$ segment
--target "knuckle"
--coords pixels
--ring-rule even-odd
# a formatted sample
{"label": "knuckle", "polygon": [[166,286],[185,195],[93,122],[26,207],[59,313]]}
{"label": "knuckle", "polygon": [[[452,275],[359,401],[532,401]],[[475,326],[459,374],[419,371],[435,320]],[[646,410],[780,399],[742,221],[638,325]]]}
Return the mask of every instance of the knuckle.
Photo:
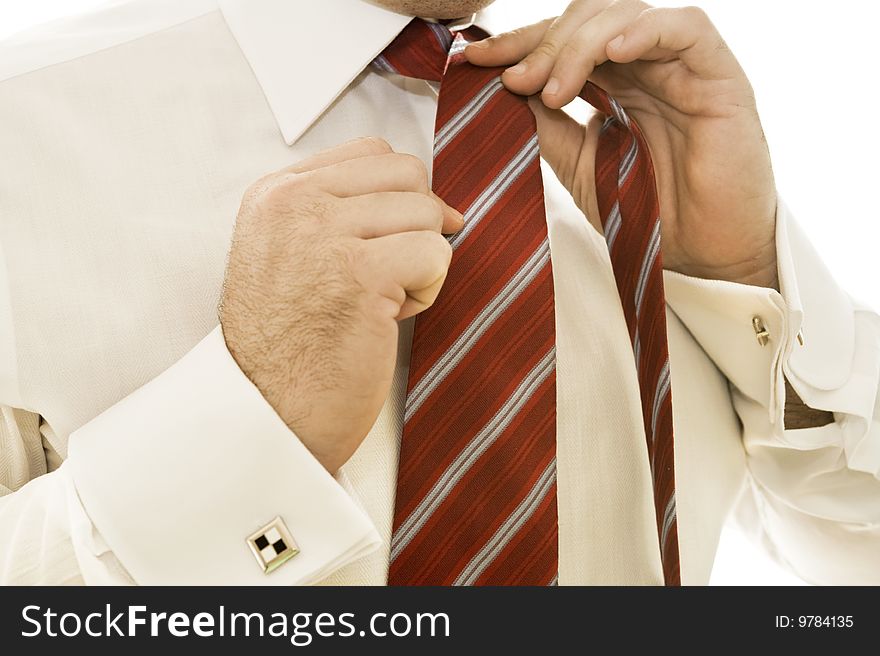
{"label": "knuckle", "polygon": [[432,263],[438,272],[445,272],[450,263],[452,255],[452,247],[448,240],[440,234],[435,232],[426,232],[424,236],[426,246],[425,250],[432,258]]}
{"label": "knuckle", "polygon": [[554,41],[549,39],[541,42],[535,49],[532,54],[536,56],[542,56],[554,59],[559,55],[560,49],[559,45]]}
{"label": "knuckle", "polygon": [[317,189],[312,185],[308,174],[289,173],[283,176],[272,176],[264,184],[259,181],[252,186],[251,195],[243,204],[249,216],[266,226],[269,231],[279,242],[302,234],[302,229],[307,226],[328,225],[334,214],[333,198]]}
{"label": "knuckle", "polygon": [[377,154],[381,154],[393,152],[391,145],[383,138],[375,136],[364,136],[357,141],[361,142],[368,151]]}
{"label": "knuckle", "polygon": [[637,18],[637,22],[648,25],[655,25],[662,16],[663,9],[651,7],[642,11]]}
{"label": "knuckle", "polygon": [[296,192],[300,191],[309,186],[309,177],[307,173],[289,173],[278,180],[274,188],[279,191]]}
{"label": "knuckle", "polygon": [[399,155],[403,164],[403,168],[407,175],[414,181],[418,183],[427,185],[427,180],[428,174],[426,165],[421,159],[414,155],[408,154]]}
{"label": "knuckle", "polygon": [[251,183],[244,191],[242,203],[243,206],[250,206],[255,204],[274,186],[278,175],[273,173],[265,175]]}
{"label": "knuckle", "polygon": [[681,14],[690,22],[698,24],[705,24],[711,22],[706,12],[701,7],[693,6],[687,6],[680,9]]}
{"label": "knuckle", "polygon": [[417,202],[420,204],[420,215],[424,217],[427,222],[430,229],[438,232],[442,229],[443,219],[443,209],[440,201],[430,196],[424,195],[420,195]]}
{"label": "knuckle", "polygon": [[615,3],[615,8],[626,12],[641,11],[649,7],[648,5],[640,0],[618,0]]}
{"label": "knuckle", "polygon": [[296,201],[302,198],[315,195],[312,191],[312,185],[308,174],[298,173],[290,173],[275,180],[274,184],[267,188],[263,194],[261,199],[263,203],[273,206],[290,206]]}
{"label": "knuckle", "polygon": [[561,49],[559,55],[559,59],[568,61],[577,60],[581,60],[587,57],[589,54],[590,49],[588,44],[580,39],[576,38],[567,42]]}

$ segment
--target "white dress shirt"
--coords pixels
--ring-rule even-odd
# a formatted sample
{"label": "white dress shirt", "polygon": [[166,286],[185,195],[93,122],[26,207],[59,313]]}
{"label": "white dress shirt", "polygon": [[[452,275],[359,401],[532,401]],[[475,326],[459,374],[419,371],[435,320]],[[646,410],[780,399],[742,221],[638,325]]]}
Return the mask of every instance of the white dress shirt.
{"label": "white dress shirt", "polygon": [[[410,20],[362,0],[184,0],[132,0],[0,43],[0,583],[384,584],[386,577],[411,323],[403,324],[393,389],[371,433],[335,479],[324,470],[237,367],[217,326],[217,307],[231,231],[243,192],[253,180],[324,148],[361,135],[377,135],[430,164],[436,94],[430,84],[364,68]],[[673,398],[682,579],[689,584],[707,583],[722,525],[734,507],[776,557],[809,582],[880,584],[880,429],[875,422],[880,364],[880,319],[840,290],[782,204],[777,235],[781,292],[666,273]],[[604,240],[583,216],[547,166],[543,170],[556,299],[559,574],[560,584],[654,584],[662,582],[649,471],[633,358]],[[298,543],[300,553],[267,576],[252,557],[245,538],[280,515]],[[835,422],[820,428],[784,430],[785,377],[809,406],[834,412]],[[755,337],[755,316],[771,335],[765,346]]]}

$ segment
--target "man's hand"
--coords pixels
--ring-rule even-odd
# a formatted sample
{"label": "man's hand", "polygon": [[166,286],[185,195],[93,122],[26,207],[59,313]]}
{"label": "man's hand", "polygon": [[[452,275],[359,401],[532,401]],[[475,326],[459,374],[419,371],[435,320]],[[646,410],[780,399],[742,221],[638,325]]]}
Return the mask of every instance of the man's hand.
{"label": "man's hand", "polygon": [[443,283],[451,257],[451,248],[440,232],[454,232],[462,227],[462,216],[431,192],[424,165],[414,156],[394,153],[384,140],[363,138],[317,154],[305,161],[257,181],[245,195],[236,224],[221,305],[221,322],[227,346],[243,372],[251,379],[271,405],[331,474],[353,454],[376,420],[389,391],[395,365],[399,320],[415,315],[432,305]]}
{"label": "man's hand", "polygon": [[492,67],[518,63],[503,74],[502,80],[509,90],[523,95],[542,94],[529,101],[537,118],[542,152],[587,216],[596,218],[594,167],[597,135],[603,118],[596,116],[583,127],[558,109],[574,99],[588,79],[606,90],[624,106],[642,128],[654,159],[661,205],[664,267],[690,275],[771,287],[777,287],[775,235],[776,192],[770,160],[751,86],[740,66],[707,16],[697,8],[660,9],[635,0],[575,0],[561,17],[488,39],[465,50],[470,63]]}

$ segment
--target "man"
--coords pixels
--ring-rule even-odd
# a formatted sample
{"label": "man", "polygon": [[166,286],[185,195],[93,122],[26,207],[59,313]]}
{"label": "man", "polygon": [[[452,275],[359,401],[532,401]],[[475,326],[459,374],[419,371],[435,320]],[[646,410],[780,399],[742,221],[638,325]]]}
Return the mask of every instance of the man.
{"label": "man", "polygon": [[[470,17],[486,0],[134,1],[5,44],[0,59],[0,399],[0,580],[7,583],[383,584],[456,583],[662,584],[679,565],[683,584],[707,583],[720,530],[733,505],[778,559],[807,580],[819,583],[880,583],[880,437],[874,423],[880,356],[878,318],[839,290],[776,195],[770,163],[748,81],[708,19],[696,9],[655,9],[634,0],[576,0],[561,18],[481,42]],[[425,361],[425,345],[475,336],[448,330],[420,339],[419,330],[443,325],[445,300],[458,298],[480,335],[496,324],[461,289],[471,278],[453,251],[480,227],[518,220],[527,201],[478,225],[475,211],[432,193],[430,174],[438,102],[456,92],[447,77],[507,65],[492,94],[535,115],[542,159],[515,159],[539,186],[525,197],[538,221],[543,283],[550,285],[545,243],[552,258],[552,294],[539,295],[549,348],[541,373],[548,406],[524,423],[521,442],[493,433],[506,452],[484,476],[467,478],[489,455],[456,447],[473,434],[451,429],[429,438],[412,433],[417,370],[460,359],[453,349]],[[652,194],[651,155],[659,194],[675,431],[674,494],[668,506],[654,487],[669,467],[654,467],[653,417],[645,417],[633,344],[608,247],[613,218],[606,185],[593,183],[614,155],[608,134],[638,147],[639,193]],[[468,387],[442,386],[446,406],[424,394],[437,426],[454,414],[510,418],[480,386],[515,384],[492,372],[514,361],[503,344]],[[444,44],[436,80],[399,68],[417,60],[398,49],[413,15],[452,21],[445,26],[416,22]],[[559,111],[590,80],[623,105],[580,126]],[[472,158],[441,166],[438,153],[433,188],[479,194],[473,177],[449,183]],[[462,95],[476,139],[504,133],[504,119],[480,121],[486,102]],[[540,465],[524,456],[540,424],[552,440]],[[471,259],[523,255],[495,241]],[[505,492],[516,476],[534,484]],[[413,496],[407,485],[445,493]],[[610,193],[624,193],[612,168]],[[646,142],[637,142],[629,122],[640,125]],[[468,144],[475,162],[484,141]],[[504,557],[522,542],[523,557]]]}

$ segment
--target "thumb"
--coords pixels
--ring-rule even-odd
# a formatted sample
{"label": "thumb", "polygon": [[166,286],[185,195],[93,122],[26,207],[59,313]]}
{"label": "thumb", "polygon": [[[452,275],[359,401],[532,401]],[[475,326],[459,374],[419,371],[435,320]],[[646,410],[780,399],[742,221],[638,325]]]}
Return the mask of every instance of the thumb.
{"label": "thumb", "polygon": [[542,155],[582,212],[598,231],[602,232],[599,216],[599,206],[596,200],[596,152],[604,116],[590,106],[585,125],[580,123],[563,110],[549,108],[538,95],[529,97],[529,107],[534,115],[538,128],[538,142]]}
{"label": "thumb", "polygon": [[541,101],[540,96],[536,95],[528,98],[528,104],[536,119],[541,155],[550,164],[554,171],[569,191],[572,191],[572,182],[582,148],[584,137],[584,127],[562,110],[549,108]]}
{"label": "thumb", "polygon": [[581,124],[563,110],[548,108],[541,100],[539,95],[528,98],[529,106],[535,116],[541,155],[550,165],[560,181],[572,196],[576,204],[594,224],[599,217],[595,191],[595,160],[599,133],[603,120],[601,116],[591,108],[592,113],[585,125]]}

